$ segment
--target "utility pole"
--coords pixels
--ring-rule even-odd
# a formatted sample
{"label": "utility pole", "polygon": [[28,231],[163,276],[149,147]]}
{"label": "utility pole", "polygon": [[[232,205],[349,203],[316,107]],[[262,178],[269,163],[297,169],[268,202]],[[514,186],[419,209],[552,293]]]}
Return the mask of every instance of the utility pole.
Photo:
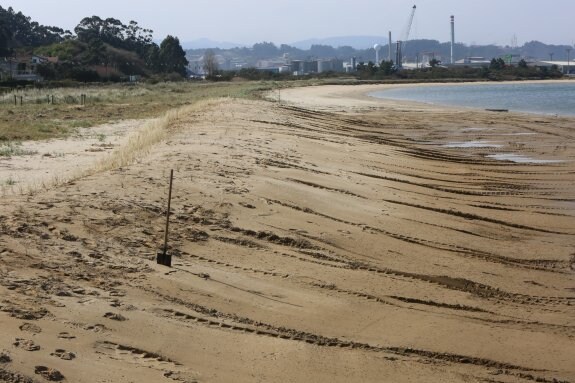
{"label": "utility pole", "polygon": [[554,53],[549,53],[550,59],[550,61],[554,61],[553,60]]}
{"label": "utility pole", "polygon": [[451,36],[450,55],[450,64],[454,65],[454,55],[455,35],[455,16],[452,15],[451,18]]}
{"label": "utility pole", "polygon": [[389,31],[388,52],[388,61],[391,62],[392,60],[392,33],[393,32]]}

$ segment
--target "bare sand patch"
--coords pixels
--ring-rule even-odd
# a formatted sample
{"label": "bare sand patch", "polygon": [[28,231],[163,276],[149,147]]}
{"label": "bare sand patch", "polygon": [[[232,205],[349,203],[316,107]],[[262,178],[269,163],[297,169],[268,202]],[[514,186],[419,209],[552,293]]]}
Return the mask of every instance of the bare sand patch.
{"label": "bare sand patch", "polygon": [[0,186],[2,195],[15,194],[25,194],[56,185],[79,176],[84,171],[100,161],[115,149],[125,145],[130,136],[138,132],[139,128],[147,123],[142,120],[129,120],[116,123],[78,129],[77,133],[64,139],[54,139],[42,141],[25,141],[17,144],[19,149],[27,154],[18,155],[7,157],[0,157]]}

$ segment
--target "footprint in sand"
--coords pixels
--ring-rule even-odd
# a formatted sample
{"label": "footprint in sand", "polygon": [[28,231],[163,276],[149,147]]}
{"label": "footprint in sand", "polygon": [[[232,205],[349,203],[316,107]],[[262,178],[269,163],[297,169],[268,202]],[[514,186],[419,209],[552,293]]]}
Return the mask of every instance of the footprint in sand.
{"label": "footprint in sand", "polygon": [[99,342],[95,346],[99,353],[107,355],[112,359],[117,360],[119,359],[131,363],[164,372],[164,377],[179,382],[197,383],[196,374],[183,366],[182,364],[160,354],[125,345],[117,344],[112,342],[105,341]]}
{"label": "footprint in sand", "polygon": [[94,325],[86,325],[84,328],[84,330],[91,331],[93,331],[97,333],[108,331],[109,331],[109,327],[108,329],[105,325],[100,324],[96,324]]}
{"label": "footprint in sand", "polygon": [[44,378],[49,381],[60,381],[64,380],[64,377],[58,370],[50,368],[43,366],[35,366],[35,373],[42,376]]}
{"label": "footprint in sand", "polygon": [[104,315],[105,319],[106,318],[117,321],[125,321],[128,319],[126,318],[120,314],[112,313],[113,312],[109,312]]}
{"label": "footprint in sand", "polygon": [[69,352],[63,349],[57,349],[52,353],[49,355],[58,357],[63,360],[72,360],[76,358],[76,354],[72,352]]}
{"label": "footprint in sand", "polygon": [[34,324],[30,323],[25,323],[20,326],[19,327],[20,330],[23,331],[32,333],[37,334],[42,332],[42,329],[38,326]]}
{"label": "footprint in sand", "polygon": [[74,339],[77,337],[73,335],[72,335],[67,332],[61,332],[60,334],[59,332],[58,338],[63,339],[67,339],[69,340]]}
{"label": "footprint in sand", "polygon": [[3,351],[1,352],[0,353],[0,364],[10,363],[12,360],[8,352],[4,351]]}
{"label": "footprint in sand", "polygon": [[40,346],[36,344],[31,340],[24,339],[20,338],[16,338],[15,342],[12,344],[16,347],[23,349],[27,351],[36,351],[40,350]]}

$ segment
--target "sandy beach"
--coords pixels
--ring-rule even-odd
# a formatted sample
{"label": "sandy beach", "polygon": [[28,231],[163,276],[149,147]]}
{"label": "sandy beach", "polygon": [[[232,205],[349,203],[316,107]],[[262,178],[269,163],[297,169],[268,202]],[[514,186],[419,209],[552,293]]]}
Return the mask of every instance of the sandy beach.
{"label": "sandy beach", "polygon": [[[0,159],[0,181],[17,169],[17,183],[2,194],[0,204],[0,381],[13,382],[450,382],[575,382],[575,118],[478,111],[376,99],[366,95],[385,85],[331,86],[282,89],[259,101],[221,99],[204,102],[174,116],[159,139],[131,162],[107,171],[97,162],[114,150],[120,152],[143,127],[133,120],[109,127],[103,140],[93,130],[75,153],[41,147],[33,157]],[[175,170],[168,244],[174,267],[156,265],[156,253],[163,244],[170,169]],[[57,178],[64,181],[38,188],[33,183]],[[80,152],[98,155],[81,163]],[[114,136],[112,148],[100,147]],[[34,158],[45,162],[39,171]]]}

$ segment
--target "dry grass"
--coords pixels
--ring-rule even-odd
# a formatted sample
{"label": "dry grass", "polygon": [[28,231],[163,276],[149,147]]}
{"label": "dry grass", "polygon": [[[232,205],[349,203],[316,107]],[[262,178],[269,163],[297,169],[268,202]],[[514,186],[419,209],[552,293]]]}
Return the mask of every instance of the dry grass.
{"label": "dry grass", "polygon": [[51,179],[35,182],[10,178],[0,183],[0,195],[4,196],[12,194],[30,195],[77,180],[83,177],[118,168],[128,166],[148,154],[154,145],[168,138],[170,134],[176,131],[183,121],[191,114],[210,108],[222,106],[226,99],[208,99],[167,111],[162,117],[146,121],[144,126],[131,136],[126,143],[92,166],[65,177],[57,174],[53,175]]}
{"label": "dry grass", "polygon": [[[170,110],[195,103],[202,100],[224,97],[234,97],[238,98],[252,97],[260,90],[271,89],[272,83],[240,82],[238,83],[165,83],[153,85],[144,84],[132,85],[107,85],[65,89],[27,89],[0,95],[0,141],[13,141],[36,140],[65,137],[75,132],[77,128],[86,127],[128,119],[146,119],[158,117]],[[24,105],[14,105],[14,93],[18,97],[23,96]],[[80,105],[80,94],[87,94],[86,105]],[[47,99],[54,94],[54,104],[49,104]]]}
{"label": "dry grass", "polygon": [[[30,100],[38,100],[17,107],[9,104],[11,94],[0,99],[0,156],[22,155],[27,154],[20,151],[18,141],[66,137],[74,133],[77,127],[89,126],[129,119],[145,119],[144,125],[130,136],[127,143],[91,167],[65,177],[55,173],[51,178],[35,182],[15,176],[0,182],[0,191],[3,196],[10,194],[30,195],[96,173],[126,166],[145,156],[154,145],[167,138],[170,132],[187,116],[199,110],[223,105],[226,98],[255,98],[278,86],[269,82],[241,82],[237,83],[208,84],[188,83],[167,83],[154,85],[116,86],[100,86],[72,89],[48,90],[27,90],[20,92]],[[46,93],[54,94],[56,98],[71,100],[72,104],[64,103],[48,104],[39,102],[47,97]],[[85,106],[73,105],[74,95],[87,94],[88,101]]]}
{"label": "dry grass", "polygon": [[221,102],[217,100],[204,100],[194,104],[171,110],[167,112],[160,118],[149,121],[138,133],[129,139],[127,144],[116,150],[109,156],[102,160],[92,169],[87,170],[87,173],[99,172],[113,169],[129,165],[141,157],[147,154],[154,144],[160,142],[167,137],[171,128],[188,115],[196,111],[217,105]]}
{"label": "dry grass", "polygon": [[27,155],[35,154],[36,152],[28,150],[22,148],[20,142],[0,142],[0,157],[7,157]]}

